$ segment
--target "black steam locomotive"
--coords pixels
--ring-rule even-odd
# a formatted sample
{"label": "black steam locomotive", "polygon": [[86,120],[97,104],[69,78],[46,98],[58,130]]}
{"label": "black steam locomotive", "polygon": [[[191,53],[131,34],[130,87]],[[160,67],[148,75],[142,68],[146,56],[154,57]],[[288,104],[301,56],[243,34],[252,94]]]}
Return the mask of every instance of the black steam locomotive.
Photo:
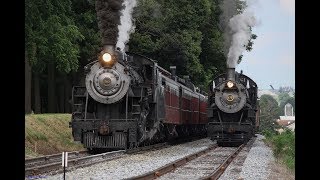
{"label": "black steam locomotive", "polygon": [[84,68],[86,76],[85,83],[81,86],[73,86],[72,101],[73,108],[72,119],[70,123],[74,140],[82,143],[86,148],[94,150],[101,149],[120,149],[133,148],[183,136],[206,134],[207,114],[206,116],[207,97],[200,93],[188,78],[182,79],[175,75],[175,71],[169,72],[157,65],[155,61],[146,57],[132,53],[123,53],[115,49],[115,45],[105,45],[97,60],[87,64]]}
{"label": "black steam locomotive", "polygon": [[228,68],[226,73],[220,75],[214,78],[209,88],[208,106],[207,110],[208,120],[208,136],[213,140],[217,140],[218,145],[223,146],[232,146],[247,142],[255,133],[259,127],[259,112],[260,112],[257,94],[258,88],[256,83],[249,77],[241,73],[235,72],[235,68]]}

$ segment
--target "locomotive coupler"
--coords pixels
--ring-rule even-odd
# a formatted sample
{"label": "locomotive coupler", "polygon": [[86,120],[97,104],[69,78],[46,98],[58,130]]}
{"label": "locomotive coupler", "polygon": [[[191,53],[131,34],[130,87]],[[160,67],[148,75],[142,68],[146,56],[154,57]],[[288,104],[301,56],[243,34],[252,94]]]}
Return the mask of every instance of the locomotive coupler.
{"label": "locomotive coupler", "polygon": [[100,127],[99,130],[99,134],[104,135],[108,135],[110,132],[108,124],[104,121]]}

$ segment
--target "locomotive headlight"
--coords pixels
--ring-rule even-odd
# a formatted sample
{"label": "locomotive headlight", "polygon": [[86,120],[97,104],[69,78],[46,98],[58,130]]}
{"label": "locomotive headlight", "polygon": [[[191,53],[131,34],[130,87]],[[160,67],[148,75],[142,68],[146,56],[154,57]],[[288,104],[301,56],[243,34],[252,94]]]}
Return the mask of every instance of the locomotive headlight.
{"label": "locomotive headlight", "polygon": [[111,53],[104,51],[103,51],[99,54],[98,59],[100,63],[103,67],[107,67],[111,68],[117,61],[117,56]]}
{"label": "locomotive headlight", "polygon": [[234,85],[235,84],[231,81],[229,81],[228,80],[227,85],[228,88],[232,88]]}
{"label": "locomotive headlight", "polygon": [[107,63],[111,61],[112,59],[111,54],[107,53],[104,53],[102,57],[102,60]]}

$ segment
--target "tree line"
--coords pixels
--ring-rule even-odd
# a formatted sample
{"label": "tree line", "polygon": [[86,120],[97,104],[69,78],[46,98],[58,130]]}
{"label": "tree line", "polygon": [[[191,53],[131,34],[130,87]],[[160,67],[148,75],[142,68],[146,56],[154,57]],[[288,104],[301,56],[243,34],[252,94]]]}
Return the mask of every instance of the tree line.
{"label": "tree line", "polygon": [[[25,113],[68,113],[72,110],[70,105],[72,86],[80,84],[84,79],[83,66],[95,58],[102,44],[97,22],[94,0],[25,0]],[[172,65],[177,66],[177,75],[189,75],[194,84],[206,92],[208,85],[212,78],[225,70],[226,66],[226,59],[223,49],[223,32],[220,26],[219,18],[222,12],[220,5],[222,0],[138,0],[138,6],[134,9],[135,32],[131,34],[130,40],[128,44],[130,51],[147,56],[157,61],[159,65],[167,69]],[[244,2],[236,0],[240,5]]]}

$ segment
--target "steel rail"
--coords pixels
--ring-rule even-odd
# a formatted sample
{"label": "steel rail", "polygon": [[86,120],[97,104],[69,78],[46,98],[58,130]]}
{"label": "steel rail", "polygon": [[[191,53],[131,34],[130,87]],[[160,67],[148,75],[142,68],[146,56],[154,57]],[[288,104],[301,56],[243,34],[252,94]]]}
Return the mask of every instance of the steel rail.
{"label": "steel rail", "polygon": [[[104,153],[93,155],[86,156],[82,157],[78,157],[79,154],[87,152],[88,151],[77,152],[77,151],[68,153],[68,157],[71,159],[68,159],[68,166],[67,171],[72,168],[81,166],[82,167],[87,166],[105,161],[110,160],[116,159],[121,157],[121,155],[128,154],[134,154],[149,150],[154,150],[168,146],[168,144],[166,143],[158,143],[160,144],[156,144],[148,146],[131,149],[115,151]],[[62,159],[62,155],[60,154],[53,154],[53,155],[38,157],[39,158],[26,159],[25,168],[25,176],[35,175],[42,174],[44,173],[53,171],[60,172],[62,171],[62,167],[61,163]],[[49,161],[52,160],[56,160],[52,162]],[[93,160],[94,158],[94,161],[90,162],[89,161]],[[71,157],[69,156],[71,153]],[[116,156],[114,157],[111,156]]]}
{"label": "steel rail", "polygon": [[[56,154],[49,155],[33,158],[31,158],[25,159],[25,166],[28,166],[33,164],[46,162],[50,161],[59,160],[61,161],[61,153]],[[85,154],[89,152],[86,150],[83,151],[77,151],[69,152],[68,154],[70,158],[76,156],[76,157],[80,155],[81,154]]]}
{"label": "steel rail", "polygon": [[192,160],[214,149],[219,146],[215,145],[209,147],[203,150],[192,154],[185,157],[179,159],[175,161],[157,169],[146,173],[138,176],[127,178],[130,179],[141,180],[154,179],[174,170],[178,167],[183,165]]}
{"label": "steel rail", "polygon": [[[120,151],[115,151],[88,156],[76,158],[68,160],[68,169],[72,168],[70,167],[81,165],[81,166],[90,165],[94,163],[98,163],[103,161],[115,159],[121,157],[125,152],[125,150],[118,150]],[[40,174],[51,171],[57,170],[61,170],[62,169],[61,160],[60,162],[56,162],[48,164],[35,166],[34,167],[26,168],[25,169],[25,176],[35,175]],[[85,163],[91,160],[97,160],[97,161],[89,163]],[[119,155],[115,157],[111,157],[114,155]]]}
{"label": "steel rail", "polygon": [[242,149],[245,145],[246,144],[243,144],[241,145],[230,155],[228,157],[215,171],[206,177],[202,178],[202,180],[216,180],[223,174],[225,170],[228,166],[238,154]]}

